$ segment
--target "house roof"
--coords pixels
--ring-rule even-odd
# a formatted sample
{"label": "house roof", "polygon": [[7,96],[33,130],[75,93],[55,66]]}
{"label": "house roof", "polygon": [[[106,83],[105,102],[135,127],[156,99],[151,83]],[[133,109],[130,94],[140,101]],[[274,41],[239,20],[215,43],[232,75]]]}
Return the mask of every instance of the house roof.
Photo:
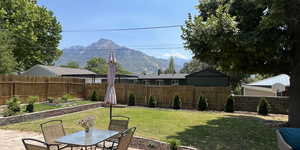
{"label": "house roof", "polygon": [[159,74],[161,75],[155,74],[149,74],[147,75],[138,75],[138,78],[141,79],[185,79],[185,76],[189,75],[187,74]]}
{"label": "house roof", "polygon": [[210,68],[206,69],[196,72],[190,74],[185,77],[196,77],[194,76],[201,77],[228,77],[228,76],[221,72],[213,69],[208,69]]}
{"label": "house roof", "polygon": [[258,81],[247,84],[245,85],[252,86],[272,86],[273,84],[278,83],[282,84],[287,87],[291,86],[290,85],[290,79],[289,81],[290,77],[287,75],[285,74],[281,74],[273,77],[268,78]]}
{"label": "house roof", "polygon": [[41,65],[37,65],[33,67],[40,67],[56,74],[57,75],[70,75],[77,74],[75,75],[82,74],[97,74],[95,73],[85,69],[69,68],[64,67],[50,66]]}

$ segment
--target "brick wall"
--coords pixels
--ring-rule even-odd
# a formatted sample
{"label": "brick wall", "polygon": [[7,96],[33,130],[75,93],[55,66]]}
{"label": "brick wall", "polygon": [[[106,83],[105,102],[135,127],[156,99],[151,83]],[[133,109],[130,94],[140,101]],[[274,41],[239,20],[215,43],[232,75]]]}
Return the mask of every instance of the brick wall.
{"label": "brick wall", "polygon": [[[241,96],[237,95],[233,97],[235,98],[235,110],[240,111],[245,111],[256,112],[257,110],[257,106],[259,103],[262,97],[258,96]],[[277,113],[284,114],[288,114],[288,97],[263,97],[267,99],[271,106],[271,113]]]}

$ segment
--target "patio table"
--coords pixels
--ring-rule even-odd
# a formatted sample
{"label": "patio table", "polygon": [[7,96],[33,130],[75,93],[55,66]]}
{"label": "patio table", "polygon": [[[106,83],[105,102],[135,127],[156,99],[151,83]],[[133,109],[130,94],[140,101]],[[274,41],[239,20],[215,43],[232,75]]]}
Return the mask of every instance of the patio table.
{"label": "patio table", "polygon": [[56,140],[57,143],[65,144],[76,147],[86,147],[84,148],[96,146],[97,144],[102,142],[120,133],[118,131],[108,130],[91,129],[89,133],[84,132],[86,131],[81,131],[71,134],[61,137]]}

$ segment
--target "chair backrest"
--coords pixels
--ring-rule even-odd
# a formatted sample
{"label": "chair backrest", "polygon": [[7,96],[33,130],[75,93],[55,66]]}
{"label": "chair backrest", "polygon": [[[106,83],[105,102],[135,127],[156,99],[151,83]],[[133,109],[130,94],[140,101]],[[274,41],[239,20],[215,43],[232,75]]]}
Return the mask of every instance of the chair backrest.
{"label": "chair backrest", "polygon": [[136,127],[134,127],[129,129],[128,129],[121,133],[121,135],[119,139],[119,144],[118,142],[117,150],[127,150],[133,137],[134,133],[136,129]]}
{"label": "chair backrest", "polygon": [[35,139],[28,138],[24,138],[26,139],[22,139],[22,141],[24,145],[26,150],[50,150],[49,147],[50,146],[46,143]]}
{"label": "chair backrest", "polygon": [[64,128],[62,122],[62,120],[52,120],[41,124],[41,128],[44,138],[45,142],[49,144],[54,144],[56,139],[60,137],[65,136],[65,133]]}
{"label": "chair backrest", "polygon": [[109,125],[108,130],[113,130],[117,131],[122,132],[128,129],[129,120],[131,120],[127,117],[123,116],[112,116],[112,120],[111,118]]}

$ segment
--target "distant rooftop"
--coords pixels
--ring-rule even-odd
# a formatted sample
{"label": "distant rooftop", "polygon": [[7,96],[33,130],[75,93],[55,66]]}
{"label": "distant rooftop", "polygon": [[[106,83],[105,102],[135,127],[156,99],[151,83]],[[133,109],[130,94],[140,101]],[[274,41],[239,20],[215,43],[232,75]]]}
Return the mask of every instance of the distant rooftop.
{"label": "distant rooftop", "polygon": [[78,74],[76,75],[81,74],[97,74],[95,73],[85,69],[69,68],[64,67],[50,66],[40,65],[36,65],[39,67],[41,67],[54,73],[61,76],[62,75],[67,75]]}
{"label": "distant rooftop", "polygon": [[147,75],[138,75],[138,78],[141,79],[185,79],[185,77],[189,74],[159,74],[161,75],[155,74],[151,74]]}
{"label": "distant rooftop", "polygon": [[268,78],[258,81],[247,84],[245,85],[252,86],[271,86],[276,83],[280,83],[287,87],[291,86],[290,85],[290,77],[288,75],[284,74],[282,74],[272,77]]}

